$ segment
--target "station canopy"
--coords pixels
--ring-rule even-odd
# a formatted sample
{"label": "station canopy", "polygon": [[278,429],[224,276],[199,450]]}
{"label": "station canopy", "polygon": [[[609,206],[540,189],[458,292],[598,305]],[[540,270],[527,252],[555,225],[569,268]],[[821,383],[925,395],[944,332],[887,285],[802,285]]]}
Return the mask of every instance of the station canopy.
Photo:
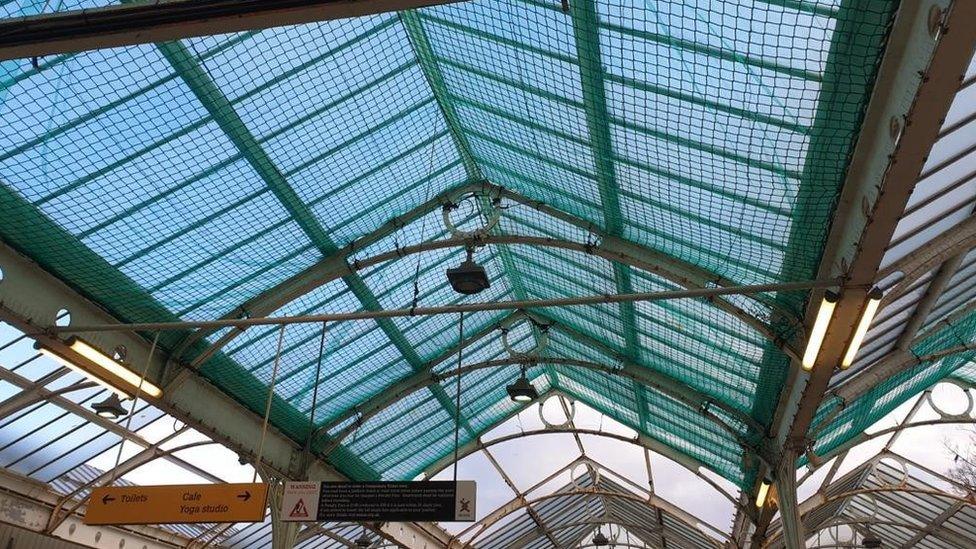
{"label": "station canopy", "polygon": [[[0,235],[4,242],[123,323],[193,321],[402,309],[457,304],[776,284],[815,281],[898,6],[898,1],[784,0],[681,1],[581,0],[476,0],[407,11],[264,30],[2,62],[0,77]],[[353,479],[412,479],[453,455],[457,423],[463,445],[524,410],[505,391],[523,370],[541,394],[562,393],[637,431],[679,462],[707,468],[747,491],[756,484],[764,443],[795,377],[807,310],[822,292],[805,288],[681,299],[479,311],[466,314],[413,315],[274,326],[140,332],[173,365],[168,374],[198,375],[260,417],[273,384],[270,425]],[[819,453],[839,448],[894,407],[969,361],[969,351],[906,368],[851,403],[829,393],[814,423]],[[954,323],[931,323],[912,350],[922,358],[973,340],[968,296],[960,296],[942,310]],[[468,249],[487,272],[491,288],[472,297],[454,293],[444,273],[464,260]],[[0,7],[6,18],[107,4],[103,2],[7,0]],[[854,371],[885,358],[899,332],[873,331]],[[929,278],[922,278],[905,295],[918,302]],[[947,224],[906,245],[917,248],[947,228]]]}

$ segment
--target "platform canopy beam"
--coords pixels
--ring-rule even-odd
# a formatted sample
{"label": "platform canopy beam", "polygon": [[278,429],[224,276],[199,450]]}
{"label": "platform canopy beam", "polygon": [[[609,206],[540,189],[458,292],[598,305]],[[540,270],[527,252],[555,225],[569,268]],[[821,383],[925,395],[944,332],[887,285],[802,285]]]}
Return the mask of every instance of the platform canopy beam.
{"label": "platform canopy beam", "polygon": [[37,57],[106,48],[112,48],[263,29],[355,17],[449,3],[454,0],[278,0],[271,2],[264,0],[159,0],[152,2],[144,2],[0,19],[0,60]]}

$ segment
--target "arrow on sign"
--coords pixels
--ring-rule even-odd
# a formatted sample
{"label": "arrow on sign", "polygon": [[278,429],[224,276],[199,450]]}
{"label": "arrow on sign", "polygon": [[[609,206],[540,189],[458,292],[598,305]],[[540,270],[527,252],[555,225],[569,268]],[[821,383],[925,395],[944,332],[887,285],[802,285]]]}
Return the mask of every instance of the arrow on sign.
{"label": "arrow on sign", "polygon": [[103,504],[107,505],[110,502],[115,501],[116,498],[112,497],[108,495],[104,495],[102,499]]}
{"label": "arrow on sign", "polygon": [[238,494],[236,497],[239,499],[242,499],[243,501],[247,501],[250,499],[251,495],[250,491],[246,491],[242,494]]}

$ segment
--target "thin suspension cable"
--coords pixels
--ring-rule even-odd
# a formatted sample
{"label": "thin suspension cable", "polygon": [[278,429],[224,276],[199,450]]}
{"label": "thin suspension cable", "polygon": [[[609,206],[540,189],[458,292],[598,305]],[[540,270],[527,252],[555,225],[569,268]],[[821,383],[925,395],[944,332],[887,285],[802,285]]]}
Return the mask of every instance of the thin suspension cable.
{"label": "thin suspension cable", "polygon": [[126,423],[122,441],[120,441],[119,448],[113,468],[107,485],[111,485],[115,481],[123,450],[124,445],[128,438],[132,419],[135,413],[136,406],[141,395],[141,389],[145,381],[159,337],[160,332],[156,332],[145,363],[140,379],[140,383],[135,392],[128,416],[126,419]]}
{"label": "thin suspension cable", "polygon": [[[738,286],[698,288],[683,290],[618,294],[605,294],[554,299],[498,301],[451,305],[373,311],[369,310],[311,315],[275,317],[261,317],[211,320],[143,323],[52,326],[46,328],[55,333],[178,330],[190,328],[214,328],[296,324],[416,316],[428,316],[469,312],[530,309],[628,302],[646,302],[728,295],[745,295],[761,293],[793,291],[835,287],[841,282],[837,279]],[[870,285],[847,285],[844,289],[868,289]]]}
{"label": "thin suspension cable", "polygon": [[318,393],[320,381],[320,376],[322,367],[327,329],[327,323],[322,321],[322,326],[315,377],[315,384],[313,390],[311,408],[309,416],[309,423],[308,434],[306,438],[306,446],[305,450],[306,454],[312,451],[310,447],[314,432],[315,427],[314,418],[316,410]]}
{"label": "thin suspension cable", "polygon": [[[459,375],[456,382],[455,424],[454,441],[454,472],[453,470],[454,481],[457,482],[459,446],[459,436],[461,416],[461,376]],[[457,360],[457,365],[460,370],[462,363],[464,332],[464,312],[460,312],[459,327],[459,340]]]}
{"label": "thin suspension cable", "polygon": [[263,450],[271,408],[276,380],[279,367],[284,334],[286,325],[282,324],[280,327],[274,364],[271,381],[269,385],[266,406],[258,452],[254,465],[254,472],[251,483],[256,482],[259,468],[263,455]]}
{"label": "thin suspension cable", "polygon": [[[425,203],[431,201],[432,185],[431,187],[437,141],[435,140],[431,145],[431,153],[429,159],[428,168],[426,176]],[[412,308],[417,308],[419,299],[419,282],[421,263],[421,255],[418,253],[415,269],[413,284],[413,291]],[[420,242],[426,242],[427,236],[427,223],[430,216],[424,215],[421,222]]]}

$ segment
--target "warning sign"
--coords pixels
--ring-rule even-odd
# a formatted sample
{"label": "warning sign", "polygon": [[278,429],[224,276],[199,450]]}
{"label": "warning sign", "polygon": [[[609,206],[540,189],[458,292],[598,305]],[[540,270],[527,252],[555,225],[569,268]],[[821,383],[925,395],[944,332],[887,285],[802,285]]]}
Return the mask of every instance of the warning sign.
{"label": "warning sign", "polygon": [[474,481],[422,481],[411,482],[286,482],[282,506],[282,514],[285,521],[365,521],[388,522],[419,521],[476,521],[476,485]]}
{"label": "warning sign", "polygon": [[295,522],[314,521],[317,514],[320,489],[320,482],[286,482],[282,502],[282,520]]}
{"label": "warning sign", "polygon": [[309,516],[306,506],[303,499],[299,499],[298,501],[288,516],[291,518],[308,518]]}

